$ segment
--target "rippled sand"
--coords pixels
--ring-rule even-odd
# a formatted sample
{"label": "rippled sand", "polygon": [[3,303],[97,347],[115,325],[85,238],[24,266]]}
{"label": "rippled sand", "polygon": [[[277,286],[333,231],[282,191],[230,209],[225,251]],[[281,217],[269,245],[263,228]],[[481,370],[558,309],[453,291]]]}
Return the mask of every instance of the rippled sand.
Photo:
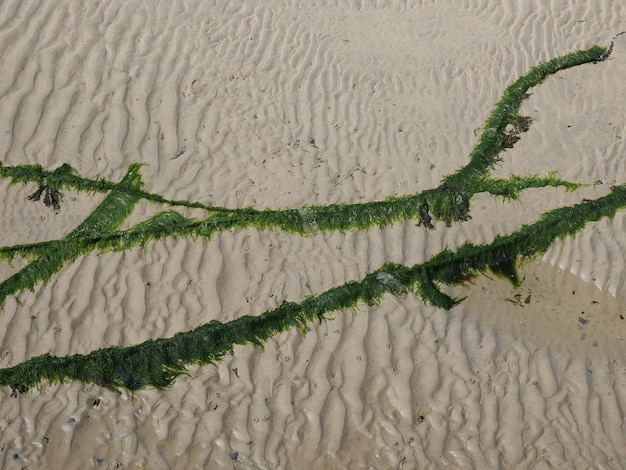
{"label": "rippled sand", "polygon": [[[5,165],[39,164],[52,169],[69,162],[83,176],[120,180],[129,164],[142,161],[146,189],[172,199],[187,199],[227,207],[283,208],[342,202],[367,202],[435,187],[443,177],[464,166],[485,118],[508,84],[540,62],[597,44],[607,46],[623,28],[626,7],[619,2],[422,1],[351,2],[63,1],[14,1],[0,2],[0,158]],[[0,390],[0,467],[5,468],[489,468],[626,468],[624,413],[626,405],[625,285],[626,219],[620,212],[613,221],[601,220],[522,267],[523,284],[517,291],[498,279],[479,278],[450,292],[469,298],[449,312],[425,306],[416,296],[386,297],[380,306],[338,313],[335,320],[277,336],[264,347],[238,347],[216,366],[193,367],[169,389],[118,394],[94,385],[48,385],[13,399],[9,388]],[[46,285],[8,300],[0,313],[0,363],[4,368],[40,354],[66,355],[172,335],[215,319],[222,321],[267,310],[361,277],[388,261],[413,264],[467,241],[481,244],[533,221],[547,210],[605,194],[613,184],[626,182],[626,37],[617,38],[611,60],[560,72],[535,89],[521,110],[535,122],[493,173],[498,176],[557,173],[571,181],[600,184],[571,193],[558,189],[528,190],[517,203],[478,194],[472,201],[471,221],[426,232],[413,221],[368,231],[302,237],[254,229],[220,234],[210,241],[184,240],[159,242],[125,253],[92,254],[66,267]],[[36,188],[0,181],[1,204],[0,246],[62,237],[79,224],[104,197],[66,192],[60,214],[26,199]],[[128,226],[162,209],[143,202],[133,213]],[[23,266],[0,264],[2,280]]]}

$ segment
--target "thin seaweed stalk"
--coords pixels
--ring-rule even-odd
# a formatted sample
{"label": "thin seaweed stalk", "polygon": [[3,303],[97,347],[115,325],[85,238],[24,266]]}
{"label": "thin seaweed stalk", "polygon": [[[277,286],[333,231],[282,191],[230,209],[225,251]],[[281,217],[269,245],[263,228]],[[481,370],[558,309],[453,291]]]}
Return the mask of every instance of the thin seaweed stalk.
{"label": "thin seaweed stalk", "polygon": [[[421,207],[422,218],[427,220],[425,226],[430,227],[430,217],[449,223],[468,219],[469,200],[475,193],[486,191],[484,184],[490,168],[499,161],[498,155],[505,149],[513,146],[519,135],[529,129],[531,118],[519,115],[518,111],[523,101],[529,97],[528,90],[540,84],[556,72],[587,63],[605,61],[609,56],[611,50],[600,46],[594,46],[588,49],[562,56],[536,66],[506,89],[502,98],[495,106],[485,123],[478,143],[471,152],[468,165],[446,178],[439,187],[416,195],[372,203],[345,205],[313,206],[300,209],[308,213],[319,213],[321,218],[331,219],[322,225],[322,230],[339,230],[360,229],[393,222],[395,218],[373,217],[369,223],[362,217],[359,224],[352,226],[327,215],[343,212],[350,213],[373,204],[384,211],[395,202],[415,202]],[[23,183],[34,182],[59,191],[66,189],[89,192],[107,192],[114,189],[156,203],[203,209],[213,213],[217,213],[254,220],[263,220],[268,213],[248,208],[233,209],[180,200],[169,200],[157,194],[147,192],[140,188],[124,186],[102,178],[90,179],[80,176],[70,165],[64,164],[53,172],[36,165],[5,166],[0,161],[0,177],[11,178],[12,183]],[[278,228],[289,230],[289,222]],[[303,230],[299,226],[294,231],[299,233]],[[423,214],[430,210],[433,214]]]}
{"label": "thin seaweed stalk", "polygon": [[[280,229],[287,232],[305,235],[315,232],[344,231],[369,228],[373,225],[381,226],[396,221],[417,219],[421,217],[420,206],[425,200],[417,196],[408,196],[381,202],[365,203],[350,205],[315,206],[298,209],[272,210],[239,210],[239,215],[216,214],[203,219],[187,218],[174,211],[163,211],[126,230],[111,230],[107,231],[89,230],[73,231],[72,237],[35,243],[0,247],[0,256],[11,261],[17,256],[29,258],[42,256],[50,251],[63,250],[64,244],[75,244],[79,238],[83,249],[81,254],[85,255],[96,248],[102,251],[122,251],[138,246],[145,246],[148,242],[165,238],[198,237],[211,238],[215,232],[247,228],[251,226],[261,229]],[[524,189],[551,186],[560,186],[570,190],[576,189],[582,185],[563,181],[551,175],[547,178],[512,176],[510,180],[494,179],[483,179],[482,189],[486,192],[511,199],[518,199],[520,194]]]}

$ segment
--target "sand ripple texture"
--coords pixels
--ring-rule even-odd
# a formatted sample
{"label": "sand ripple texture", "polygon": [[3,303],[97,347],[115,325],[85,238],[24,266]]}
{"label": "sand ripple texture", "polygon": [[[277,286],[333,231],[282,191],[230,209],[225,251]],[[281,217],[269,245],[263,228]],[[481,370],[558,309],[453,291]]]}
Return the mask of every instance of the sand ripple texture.
{"label": "sand ripple texture", "polygon": [[[0,3],[0,159],[7,165],[37,163],[51,169],[68,162],[84,176],[120,179],[131,162],[142,162],[146,189],[169,197],[232,207],[283,208],[314,204],[369,201],[428,189],[465,164],[485,118],[508,84],[537,63],[595,44],[608,45],[626,17],[624,2],[520,1],[162,1],[112,0],[104,2],[9,0]],[[380,306],[338,313],[335,320],[277,336],[264,347],[238,347],[215,367],[193,367],[169,389],[120,394],[88,384],[45,385],[17,399],[0,390],[0,468],[348,468],[626,468],[624,414],[626,407],[624,292],[625,218],[619,213],[613,222],[598,222],[523,268],[524,284],[517,292],[498,280],[480,279],[453,292],[470,298],[450,312],[425,307],[417,297],[385,298]],[[364,232],[301,237],[254,229],[216,235],[213,240],[169,240],[125,253],[92,254],[69,265],[46,285],[8,300],[0,313],[0,362],[4,368],[43,353],[65,355],[171,335],[206,322],[256,314],[361,277],[388,260],[413,264],[466,241],[485,242],[535,220],[545,210],[605,194],[613,183],[625,183],[626,35],[619,37],[611,61],[559,73],[537,89],[522,109],[536,121],[493,173],[498,176],[559,173],[563,178],[597,185],[570,194],[557,189],[528,191],[518,203],[507,203],[479,194],[472,202],[472,221],[428,232],[410,222]],[[58,238],[70,232],[103,197],[67,192],[59,214],[26,199],[36,186],[11,186],[1,180],[1,245]],[[163,208],[141,203],[128,223],[137,222]],[[3,279],[22,266],[0,266]]]}

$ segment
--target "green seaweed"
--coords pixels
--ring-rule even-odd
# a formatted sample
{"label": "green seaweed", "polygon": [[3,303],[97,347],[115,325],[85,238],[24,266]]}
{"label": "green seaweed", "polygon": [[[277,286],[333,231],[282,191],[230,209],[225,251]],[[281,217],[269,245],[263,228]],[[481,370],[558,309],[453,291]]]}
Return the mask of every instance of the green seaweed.
{"label": "green seaweed", "polygon": [[[209,239],[217,232],[253,227],[260,230],[276,229],[303,236],[317,232],[360,230],[406,220],[415,220],[428,229],[434,228],[434,221],[441,221],[448,225],[470,219],[470,201],[476,193],[484,192],[509,199],[517,199],[524,189],[552,186],[575,190],[582,185],[558,179],[556,175],[523,177],[514,175],[507,179],[492,179],[488,173],[501,158],[499,153],[513,146],[533,121],[517,112],[531,89],[558,71],[587,63],[604,61],[611,50],[595,46],[538,65],[508,87],[486,121],[480,139],[472,151],[467,165],[443,180],[440,186],[417,194],[358,204],[339,204],[279,210],[236,209],[208,206],[199,202],[170,200],[144,190],[139,171],[141,165],[133,163],[120,183],[82,177],[66,163],[52,172],[37,165],[0,166],[0,177],[10,178],[13,184],[37,183],[39,189],[29,198],[36,201],[45,193],[44,203],[59,211],[63,190],[70,189],[92,193],[109,193],[103,202],[75,229],[63,239],[0,248],[0,257],[10,261],[19,256],[30,260],[26,266],[0,284],[0,305],[8,297],[47,281],[66,264],[93,251],[123,251],[161,239],[187,237]],[[425,262],[414,266],[387,263],[358,281],[352,281],[297,303],[284,301],[277,309],[255,316],[244,316],[227,323],[213,321],[169,338],[156,339],[125,348],[113,347],[67,357],[39,356],[0,371],[0,385],[11,386],[14,395],[25,392],[44,380],[54,382],[73,380],[135,390],[149,386],[166,387],[191,364],[208,364],[217,361],[237,344],[261,345],[277,333],[297,327],[303,330],[313,321],[325,321],[335,312],[357,308],[359,304],[376,305],[384,295],[418,295],[427,303],[447,310],[464,299],[453,298],[443,292],[440,286],[457,284],[488,270],[519,285],[516,268],[521,261],[542,254],[556,240],[573,235],[587,224],[603,217],[613,217],[616,211],[626,206],[626,186],[615,186],[607,196],[550,211],[533,224],[525,225],[512,234],[497,236],[492,243],[481,245],[466,243],[453,252],[446,249]],[[173,210],[164,211],[125,230],[118,229],[140,199],[168,205],[203,209],[207,211],[206,219],[187,218]]]}
{"label": "green seaweed", "polygon": [[[45,250],[40,248],[36,258],[19,271],[0,284],[0,306],[4,303],[7,297],[25,289],[32,290],[38,282],[45,282],[62,269],[65,264],[73,261],[82,254],[92,249],[84,244],[85,237],[109,233],[121,225],[131,212],[133,207],[140,199],[136,196],[113,189],[100,205],[77,227],[62,240],[53,241],[45,244]],[[118,187],[141,187],[141,182],[139,171],[139,165],[132,165]]]}

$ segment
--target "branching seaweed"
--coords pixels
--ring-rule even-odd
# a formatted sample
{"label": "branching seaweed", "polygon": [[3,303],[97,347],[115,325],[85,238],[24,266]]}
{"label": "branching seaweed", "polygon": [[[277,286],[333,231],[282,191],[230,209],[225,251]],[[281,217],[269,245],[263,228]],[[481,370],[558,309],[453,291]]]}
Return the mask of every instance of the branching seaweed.
{"label": "branching seaweed", "polygon": [[[612,48],[593,47],[539,64],[508,87],[486,121],[479,141],[472,151],[467,165],[444,179],[440,186],[417,194],[361,204],[340,204],[280,210],[232,209],[210,206],[197,202],[170,200],[143,190],[139,164],[131,165],[125,177],[118,183],[105,180],[84,178],[66,164],[51,172],[38,165],[6,166],[0,163],[0,177],[10,178],[13,183],[36,183],[39,189],[28,198],[37,202],[43,194],[45,204],[57,211],[61,209],[62,189],[109,194],[87,219],[63,239],[0,248],[0,257],[10,261],[19,256],[30,260],[25,267],[0,284],[0,303],[24,290],[33,290],[38,283],[46,282],[66,264],[93,251],[123,251],[165,238],[200,237],[209,240],[215,232],[245,228],[274,229],[302,235],[317,232],[359,230],[412,219],[428,229],[434,229],[434,221],[443,221],[446,225],[470,219],[470,201],[476,193],[484,192],[516,200],[524,189],[558,186],[570,191],[582,185],[558,179],[556,175],[523,177],[515,175],[506,180],[490,178],[489,171],[500,159],[500,152],[513,146],[533,121],[517,112],[531,89],[559,70],[607,59]],[[73,380],[135,390],[149,386],[166,387],[190,365],[215,363],[236,344],[252,343],[260,346],[277,333],[299,326],[303,331],[310,322],[326,320],[335,312],[361,304],[376,305],[385,294],[402,295],[412,292],[436,307],[448,309],[464,299],[453,299],[442,291],[441,286],[457,284],[487,270],[518,285],[516,267],[520,261],[543,253],[557,239],[573,235],[588,223],[604,217],[613,217],[616,211],[626,206],[626,186],[615,186],[607,196],[547,212],[537,221],[509,235],[497,236],[491,244],[476,245],[467,242],[455,251],[445,250],[423,263],[413,266],[388,263],[357,281],[352,281],[297,303],[284,301],[277,309],[255,316],[244,316],[227,323],[213,321],[169,338],[152,340],[126,348],[114,347],[66,357],[39,356],[12,367],[0,370],[0,385],[11,386],[14,395],[25,392],[44,380],[53,382]],[[174,210],[164,211],[125,230],[118,229],[140,199],[168,205],[204,209],[208,213],[205,219],[186,218]]]}

